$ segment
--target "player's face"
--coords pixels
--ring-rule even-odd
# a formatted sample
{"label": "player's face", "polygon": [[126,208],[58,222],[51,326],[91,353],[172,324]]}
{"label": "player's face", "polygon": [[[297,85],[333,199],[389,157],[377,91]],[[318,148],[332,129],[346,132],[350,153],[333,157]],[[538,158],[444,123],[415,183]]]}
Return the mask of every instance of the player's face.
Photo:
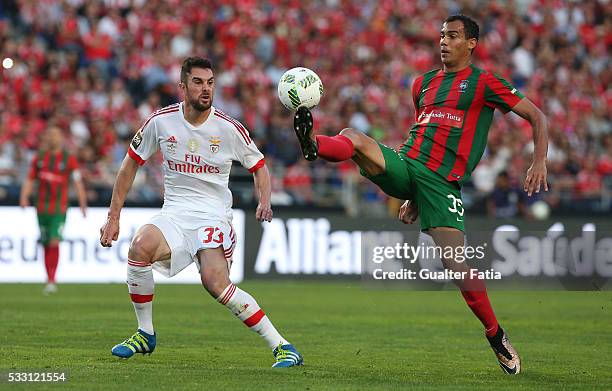
{"label": "player's face", "polygon": [[61,147],[63,142],[62,130],[55,126],[50,128],[47,132],[46,137],[47,146],[51,149],[57,149]]}
{"label": "player's face", "polygon": [[186,102],[199,111],[207,111],[212,105],[215,86],[214,74],[211,69],[197,68],[193,68],[191,73],[188,74],[186,85],[181,83],[184,90]]}
{"label": "player's face", "polygon": [[471,50],[476,46],[476,38],[466,39],[463,23],[460,20],[444,23],[440,33],[440,50],[442,63],[448,66],[452,66],[467,60],[471,55]]}

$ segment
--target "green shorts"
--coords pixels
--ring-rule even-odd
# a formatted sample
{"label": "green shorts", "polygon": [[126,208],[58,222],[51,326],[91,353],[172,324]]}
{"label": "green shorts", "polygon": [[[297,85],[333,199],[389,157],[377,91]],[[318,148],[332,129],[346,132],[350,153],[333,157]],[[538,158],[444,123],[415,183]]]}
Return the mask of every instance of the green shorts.
{"label": "green shorts", "polygon": [[421,230],[437,227],[452,227],[464,231],[464,211],[462,203],[460,187],[457,183],[450,182],[429,169],[420,162],[416,160],[401,156],[394,150],[380,143],[379,144],[385,160],[386,169],[384,173],[369,177],[362,169],[360,174],[369,179],[388,195],[399,199],[415,201],[418,208]]}
{"label": "green shorts", "polygon": [[42,213],[37,215],[41,238],[40,239],[41,243],[44,245],[48,244],[51,240],[55,239],[61,241],[62,237],[63,230],[66,218],[66,214],[46,214]]}

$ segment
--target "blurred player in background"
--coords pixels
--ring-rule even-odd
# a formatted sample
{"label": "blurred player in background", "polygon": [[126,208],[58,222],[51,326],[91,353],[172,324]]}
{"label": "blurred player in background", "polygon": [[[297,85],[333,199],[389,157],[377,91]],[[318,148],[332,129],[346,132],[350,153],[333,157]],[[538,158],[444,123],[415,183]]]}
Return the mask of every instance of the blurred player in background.
{"label": "blurred player in background", "polygon": [[189,57],[182,63],[180,87],[185,101],[164,108],[153,113],[134,136],[115,183],[107,221],[100,230],[102,246],[109,247],[118,239],[120,212],[139,166],[145,163],[158,149],[162,151],[165,189],[163,210],[135,233],[128,254],[127,283],[138,321],[138,329],[136,333],[112,349],[112,354],[126,359],[137,353],[152,353],[157,342],[152,320],[152,304],[154,289],[152,267],[170,278],[193,262],[199,267],[203,287],[221,304],[225,306],[248,327],[259,334],[269,344],[276,361],[272,367],[288,367],[302,364],[302,357],[292,345],[280,335],[253,297],[230,282],[229,273],[237,237],[232,227],[232,197],[228,184],[232,161],[237,160],[253,174],[259,204],[256,210],[257,221],[272,221],[270,176],[262,155],[242,124],[212,106],[215,87],[215,81],[211,61],[197,57]]}
{"label": "blurred player in background", "polygon": [[47,283],[43,291],[46,295],[57,292],[57,287],[55,277],[59,259],[59,244],[62,239],[62,233],[66,220],[66,213],[68,205],[69,185],[70,177],[72,176],[82,214],[86,217],[87,202],[85,190],[81,177],[76,157],[62,147],[65,139],[60,128],[52,126],[47,131],[39,152],[32,161],[28,176],[21,189],[20,200],[20,206],[25,208],[30,205],[29,199],[36,185],[36,203],[37,215],[40,232],[40,240],[44,249],[44,260],[47,276]]}
{"label": "blurred player in background", "polygon": [[[396,151],[351,128],[343,129],[337,137],[313,136],[313,117],[307,108],[299,108],[295,116],[294,127],[305,158],[310,161],[320,157],[328,161],[336,162],[351,159],[360,167],[362,174],[376,184],[386,193],[395,198],[407,200],[400,209],[400,220],[412,224],[420,213],[421,230],[428,233],[439,247],[456,249],[464,246],[464,213],[461,196],[461,188],[481,158],[487,143],[488,131],[496,108],[504,112],[513,111],[532,124],[535,149],[532,163],[527,172],[524,187],[529,196],[543,187],[548,191],[546,161],[548,141],[546,117],[533,103],[502,78],[472,65],[471,55],[479,39],[479,27],[475,21],[465,15],[456,15],[445,19],[440,34],[440,54],[443,67],[420,76],[413,83],[412,92],[416,115],[408,140]],[[501,367],[508,374],[520,373],[520,359],[494,315],[483,280],[467,278],[463,280],[455,280],[470,308],[484,325],[486,336],[495,353]],[[470,274],[468,265],[449,259],[443,259],[444,266],[454,271]]]}

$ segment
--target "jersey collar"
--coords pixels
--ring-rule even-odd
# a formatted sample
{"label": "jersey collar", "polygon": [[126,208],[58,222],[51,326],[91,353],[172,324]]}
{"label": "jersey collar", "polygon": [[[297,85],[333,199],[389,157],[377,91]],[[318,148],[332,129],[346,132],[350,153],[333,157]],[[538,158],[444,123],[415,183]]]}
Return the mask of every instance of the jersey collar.
{"label": "jersey collar", "polygon": [[192,124],[185,119],[184,110],[183,112],[184,106],[184,102],[180,102],[179,107],[179,113],[180,111],[182,121],[191,129],[196,130],[200,129],[204,125],[209,122],[214,115],[216,110],[214,106],[211,106],[211,111],[209,115],[205,121],[201,124],[197,126],[192,125]]}

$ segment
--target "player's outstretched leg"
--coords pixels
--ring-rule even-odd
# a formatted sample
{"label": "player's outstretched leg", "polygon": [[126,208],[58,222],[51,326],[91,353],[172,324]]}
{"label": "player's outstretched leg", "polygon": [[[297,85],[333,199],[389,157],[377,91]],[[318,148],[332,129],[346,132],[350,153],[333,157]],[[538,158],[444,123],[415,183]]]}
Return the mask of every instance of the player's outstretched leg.
{"label": "player's outstretched leg", "polygon": [[273,368],[298,366],[303,364],[303,359],[300,353],[284,338],[280,334],[254,298],[248,293],[239,288],[230,281],[227,263],[222,248],[215,248],[203,249],[198,252],[201,267],[200,271],[202,283],[205,289],[250,329],[260,335],[266,342],[273,352],[276,361]]}
{"label": "player's outstretched leg", "polygon": [[218,302],[226,307],[248,327],[253,331],[259,334],[268,344],[272,349],[276,362],[271,366],[275,368],[284,367],[298,366],[303,364],[303,358],[293,345],[283,338],[253,297],[251,295],[230,283],[217,298]]}
{"label": "player's outstretched leg", "polygon": [[319,157],[331,162],[338,162],[348,160],[352,158],[358,148],[351,139],[345,135],[341,134],[332,137],[321,135],[314,135],[313,128],[313,118],[310,110],[305,107],[299,107],[294,117],[294,129],[304,156],[306,160],[312,161]]}

